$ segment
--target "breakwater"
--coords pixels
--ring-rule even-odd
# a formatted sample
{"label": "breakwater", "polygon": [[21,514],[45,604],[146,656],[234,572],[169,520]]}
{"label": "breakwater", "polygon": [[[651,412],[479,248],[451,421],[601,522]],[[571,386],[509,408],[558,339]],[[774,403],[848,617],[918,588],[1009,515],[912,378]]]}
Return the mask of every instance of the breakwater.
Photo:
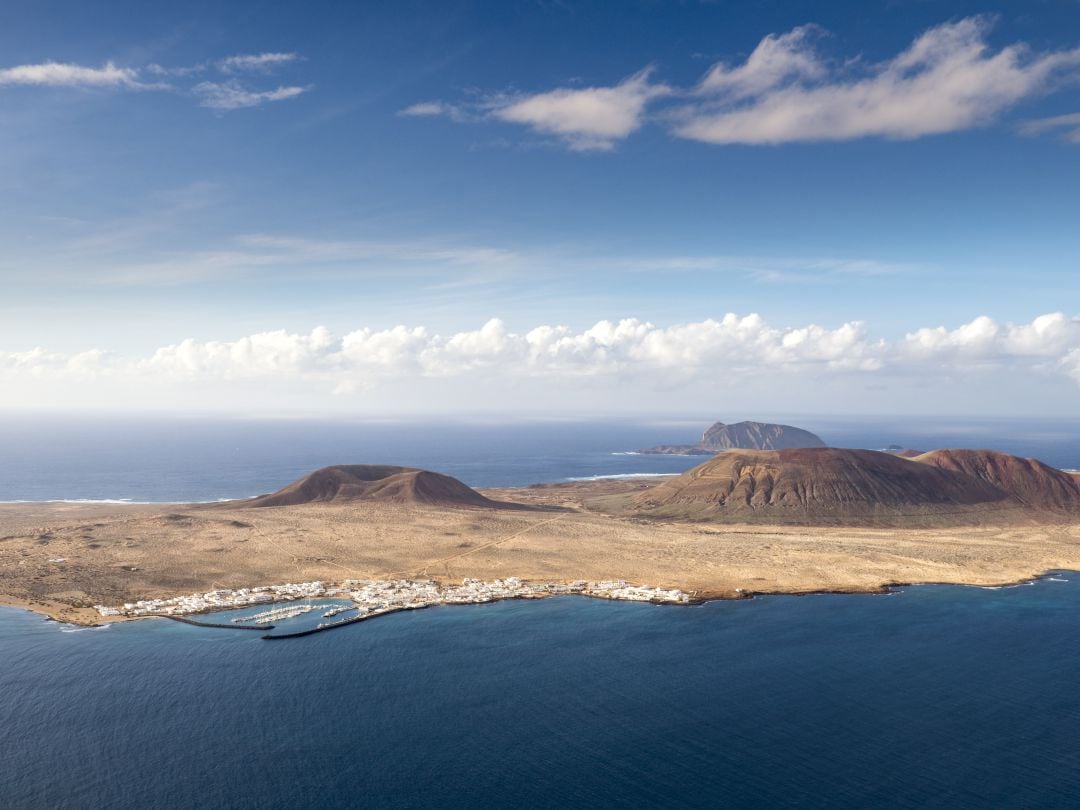
{"label": "breakwater", "polygon": [[419,610],[433,607],[433,604],[422,604],[418,605],[409,605],[377,610],[334,622],[320,624],[315,627],[288,633],[267,634],[260,637],[265,640],[278,640],[303,637],[330,630],[393,613],[411,610]]}
{"label": "breakwater", "polygon": [[[351,624],[360,622],[375,616],[366,614],[359,616],[353,617],[335,622],[320,624],[315,627],[292,632],[275,634],[266,634],[260,637],[265,640],[276,640],[303,637]],[[377,615],[386,615],[384,614],[374,614]]]}
{"label": "breakwater", "polygon": [[180,616],[163,614],[159,617],[169,619],[178,622],[199,627],[208,628],[230,629],[241,630],[254,630],[265,631],[269,629],[273,629],[274,625],[245,625],[230,623],[221,623],[201,622]]}

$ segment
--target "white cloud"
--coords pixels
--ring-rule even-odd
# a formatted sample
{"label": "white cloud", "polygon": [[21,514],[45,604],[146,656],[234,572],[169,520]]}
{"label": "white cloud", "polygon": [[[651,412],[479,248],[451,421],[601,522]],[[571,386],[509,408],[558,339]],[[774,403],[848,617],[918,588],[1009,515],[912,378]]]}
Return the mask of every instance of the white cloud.
{"label": "white cloud", "polygon": [[192,92],[200,99],[200,106],[223,111],[227,111],[258,106],[268,102],[290,99],[298,96],[311,88],[296,86],[280,86],[273,90],[263,91],[252,90],[235,81],[226,82],[202,82],[192,87]]}
{"label": "white cloud", "polygon": [[1072,351],[1080,350],[1080,318],[1070,318],[1060,312],[1041,315],[1028,324],[1000,324],[984,315],[950,331],[943,327],[923,328],[907,334],[895,351],[898,361],[937,365],[992,365],[1020,360],[1038,365],[1059,362]]}
{"label": "white cloud", "polygon": [[852,321],[831,329],[817,324],[776,328],[759,316],[728,314],[721,318],[661,327],[634,318],[599,322],[581,332],[562,325],[541,325],[521,334],[497,318],[477,328],[441,336],[423,327],[363,328],[338,338],[321,326],[306,334],[278,330],[258,333],[229,341],[186,340],[160,348],[146,357],[122,357],[95,350],[71,354],[55,353],[40,348],[24,352],[0,352],[0,379],[83,379],[98,377],[141,386],[259,381],[310,391],[343,392],[366,390],[382,382],[459,378],[502,388],[518,380],[535,380],[548,387],[575,387],[578,383],[683,386],[706,382],[759,379],[781,387],[790,375],[852,375],[880,379],[898,375],[932,381],[941,373],[952,376],[989,370],[1072,376],[1080,383],[1080,319],[1053,312],[1024,324],[998,323],[984,316],[952,329],[930,327],[918,329],[893,342],[868,335],[865,324]]}
{"label": "white cloud", "polygon": [[653,100],[671,94],[671,89],[665,85],[651,82],[652,68],[646,68],[611,86],[575,88],[562,88],[534,94],[495,94],[469,104],[452,104],[441,101],[419,102],[403,109],[397,114],[407,117],[445,117],[459,123],[492,120],[524,125],[537,133],[554,136],[574,151],[607,151],[644,125],[647,105]]}
{"label": "white cloud", "polygon": [[218,341],[200,342],[190,339],[159,349],[146,361],[135,361],[136,370],[182,378],[206,377],[229,380],[287,375],[296,377],[315,370],[319,364],[335,347],[335,341],[326,328],[318,327],[308,335],[298,335],[279,330],[254,334],[232,342]]}
{"label": "white cloud", "polygon": [[1063,131],[1063,138],[1070,142],[1080,144],[1080,113],[1075,113],[1027,121],[1020,128],[1021,133],[1027,135],[1038,135],[1046,132]]}
{"label": "white cloud", "polygon": [[49,62],[24,65],[0,69],[0,85],[26,85],[80,87],[117,87],[140,88],[137,69],[116,66],[113,62],[107,62],[101,67],[91,67],[68,63]]}
{"label": "white cloud", "polygon": [[[529,95],[495,95],[474,103],[421,102],[401,111],[402,115],[416,117],[444,116],[459,122],[493,120],[522,124],[537,132],[557,137],[574,150],[607,150],[642,127],[650,117],[666,122],[674,136],[714,144],[765,144],[846,140],[869,137],[908,139],[969,129],[992,123],[1020,102],[1054,90],[1062,79],[1075,78],[1080,64],[1080,48],[1054,52],[1036,52],[1021,42],[995,50],[986,42],[990,18],[971,17],[933,27],[919,35],[906,50],[882,62],[868,63],[857,57],[838,62],[822,56],[814,45],[823,33],[816,25],[803,25],[786,33],[766,35],[742,64],[715,63],[695,87],[682,90],[652,81],[648,68],[613,86],[556,89]],[[1068,127],[1068,139],[1080,141],[1080,116],[1063,116],[1028,123],[1023,130],[1029,134]],[[665,98],[681,100],[663,110],[652,109]]]}
{"label": "white cloud", "polygon": [[560,137],[571,148],[577,150],[610,150],[617,141],[625,138],[642,126],[646,105],[652,100],[670,94],[670,87],[650,82],[651,69],[645,69],[610,87],[566,88],[515,98],[499,104],[493,112],[494,117],[503,121],[527,125],[535,131]]}
{"label": "white cloud", "polygon": [[445,117],[458,123],[477,120],[478,116],[467,111],[462,106],[440,101],[428,101],[413,104],[401,110],[397,114],[403,117],[429,118],[434,117]]}
{"label": "white cloud", "polygon": [[698,87],[699,100],[676,113],[675,135],[714,144],[772,144],[799,141],[842,140],[865,137],[911,138],[966,129],[987,124],[1021,100],[1049,90],[1055,76],[1080,64],[1080,50],[1035,54],[1022,44],[1010,45],[994,53],[985,40],[989,23],[985,18],[973,17],[935,27],[920,35],[907,50],[882,63],[871,65],[851,77],[846,67],[830,68],[815,53],[804,28],[779,37],[766,37],[744,65],[732,69],[720,64],[712,68]]}
{"label": "white cloud", "polygon": [[219,68],[222,72],[229,73],[248,71],[267,72],[278,66],[300,60],[300,55],[294,52],[264,52],[266,53],[235,55],[221,60],[217,63]]}
{"label": "white cloud", "polygon": [[787,80],[818,80],[827,73],[827,67],[812,49],[810,39],[820,31],[815,25],[804,25],[782,35],[771,34],[764,37],[742,66],[732,68],[721,62],[713,65],[702,80],[698,89],[699,93],[721,94],[734,98],[752,97],[770,89]]}
{"label": "white cloud", "polygon": [[[269,102],[294,98],[311,88],[292,85],[284,85],[265,90],[252,88],[233,78],[220,82],[204,81],[191,85],[192,77],[204,72],[212,62],[183,67],[164,67],[155,63],[139,68],[117,66],[111,61],[97,67],[49,61],[0,69],[0,87],[13,85],[171,91],[193,95],[199,99],[200,106],[222,111],[253,107]],[[263,53],[252,55],[238,55],[216,62],[218,69],[227,74],[246,72],[266,73],[273,67],[295,61],[301,57],[294,53]],[[141,81],[142,73],[155,77],[169,77],[174,83]]]}
{"label": "white cloud", "polygon": [[1062,368],[1075,380],[1080,384],[1080,348],[1076,348],[1071,351],[1062,358],[1061,363]]}
{"label": "white cloud", "polygon": [[187,66],[176,66],[172,67],[164,66],[154,63],[152,63],[146,66],[146,71],[157,76],[188,77],[202,73],[207,70],[207,64],[203,63]]}
{"label": "white cloud", "polygon": [[110,356],[106,352],[96,349],[66,354],[51,352],[41,347],[37,347],[30,350],[21,352],[0,352],[0,379],[6,376],[10,377],[27,376],[34,378],[59,377],[76,380],[82,380],[96,376],[107,369]]}

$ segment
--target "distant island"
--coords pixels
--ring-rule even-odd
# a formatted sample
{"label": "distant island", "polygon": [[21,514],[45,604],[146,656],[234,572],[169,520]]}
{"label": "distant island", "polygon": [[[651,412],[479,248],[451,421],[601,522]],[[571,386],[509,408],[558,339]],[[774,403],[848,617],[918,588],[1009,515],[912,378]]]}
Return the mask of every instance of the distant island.
{"label": "distant island", "polygon": [[477,490],[449,476],[409,467],[358,464],[323,467],[263,497],[214,504],[0,503],[0,602],[35,610],[65,621],[89,624],[107,617],[138,617],[167,609],[190,613],[219,607],[325,594],[347,598],[367,611],[363,616],[427,605],[576,593],[607,598],[681,602],[769,593],[880,591],[896,583],[929,582],[993,585],[1022,581],[1049,569],[1080,569],[1080,477],[1032,460],[988,450],[942,449],[908,458],[886,452],[814,447],[776,450],[729,449],[676,477],[609,479]]}
{"label": "distant island", "polygon": [[689,455],[713,455],[730,449],[774,450],[825,447],[826,443],[816,435],[806,430],[788,425],[750,421],[745,421],[733,424],[715,423],[704,431],[700,443],[693,445],[662,445],[637,451],[644,454]]}

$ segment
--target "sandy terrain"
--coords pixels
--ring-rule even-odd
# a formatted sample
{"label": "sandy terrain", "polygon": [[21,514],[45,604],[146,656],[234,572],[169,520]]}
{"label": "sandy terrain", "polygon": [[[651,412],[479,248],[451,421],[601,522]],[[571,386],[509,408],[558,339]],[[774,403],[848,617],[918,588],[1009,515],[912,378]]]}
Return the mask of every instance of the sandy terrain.
{"label": "sandy terrain", "polygon": [[624,481],[484,491],[487,496],[530,504],[534,510],[520,511],[372,503],[322,504],[256,509],[175,505],[0,504],[0,601],[77,623],[98,620],[93,604],[114,605],[140,598],[174,596],[221,587],[240,587],[316,579],[428,577],[443,581],[469,576],[485,579],[514,575],[529,579],[558,580],[622,578],[636,584],[677,587],[701,597],[735,597],[748,594],[878,590],[890,584],[922,582],[996,584],[1019,581],[1050,569],[1080,569],[1080,525],[1021,525],[905,530],[689,524],[624,518],[588,511],[582,503],[592,497],[644,488],[656,482]]}

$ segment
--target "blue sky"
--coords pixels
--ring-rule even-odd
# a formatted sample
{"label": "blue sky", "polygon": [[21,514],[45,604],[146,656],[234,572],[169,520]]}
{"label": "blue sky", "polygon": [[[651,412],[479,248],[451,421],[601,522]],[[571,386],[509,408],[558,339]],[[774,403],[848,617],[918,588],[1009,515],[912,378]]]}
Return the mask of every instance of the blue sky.
{"label": "blue sky", "polygon": [[[285,409],[385,409],[419,392],[432,407],[474,408],[474,398],[498,408],[626,406],[629,391],[643,409],[663,409],[703,382],[746,408],[794,390],[815,410],[916,408],[933,387],[946,411],[973,411],[1070,413],[1080,404],[1080,267],[1080,2],[639,3],[8,3],[0,36],[0,368],[4,407],[34,407],[78,379],[86,397],[65,405],[256,408],[270,389]],[[598,322],[626,320],[649,327],[591,331]]]}

